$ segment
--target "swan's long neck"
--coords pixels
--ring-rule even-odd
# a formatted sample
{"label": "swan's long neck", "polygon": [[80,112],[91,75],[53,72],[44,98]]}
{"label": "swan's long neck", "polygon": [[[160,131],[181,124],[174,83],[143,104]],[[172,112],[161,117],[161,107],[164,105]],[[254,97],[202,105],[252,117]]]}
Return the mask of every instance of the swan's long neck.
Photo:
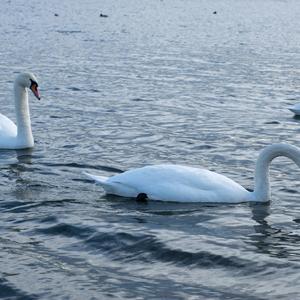
{"label": "swan's long neck", "polygon": [[292,160],[300,167],[300,149],[294,146],[286,144],[274,144],[265,148],[260,154],[257,161],[255,171],[255,182],[254,193],[255,201],[268,201],[270,197],[269,169],[270,164],[273,159],[279,156],[284,156],[289,158]]}
{"label": "swan's long neck", "polygon": [[27,90],[23,87],[17,83],[16,82],[14,86],[15,102],[15,106],[17,125],[17,135],[18,145],[21,147],[32,147],[34,143],[31,127],[30,114],[29,110],[28,95]]}

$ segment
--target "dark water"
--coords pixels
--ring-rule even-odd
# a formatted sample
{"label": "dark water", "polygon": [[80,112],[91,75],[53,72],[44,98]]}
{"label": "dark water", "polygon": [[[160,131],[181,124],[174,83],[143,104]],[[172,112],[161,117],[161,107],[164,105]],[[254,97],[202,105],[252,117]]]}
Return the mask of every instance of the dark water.
{"label": "dark water", "polygon": [[[31,70],[40,78],[42,101],[31,100],[32,123],[36,145],[32,151],[0,151],[0,298],[7,299],[299,299],[300,292],[300,173],[296,166],[286,159],[276,159],[271,170],[272,201],[268,204],[213,205],[152,202],[139,204],[135,200],[109,196],[82,175],[82,171],[97,172],[104,175],[113,174],[135,167],[166,162],[208,168],[228,176],[249,188],[253,188],[253,169],[258,152],[267,144],[284,141],[299,146],[300,120],[293,117],[286,107],[299,101],[300,73],[300,2],[296,0],[275,0],[257,1],[228,0],[205,1],[188,0],[72,1],[2,0],[0,12],[0,112],[14,119],[12,83],[18,71]],[[107,18],[99,17],[100,13],[107,14]]]}

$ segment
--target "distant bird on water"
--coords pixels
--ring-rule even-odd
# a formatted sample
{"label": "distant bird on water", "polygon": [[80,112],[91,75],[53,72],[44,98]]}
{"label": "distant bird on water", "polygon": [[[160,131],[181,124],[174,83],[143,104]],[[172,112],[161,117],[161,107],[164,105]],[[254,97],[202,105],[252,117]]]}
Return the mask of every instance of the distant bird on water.
{"label": "distant bird on water", "polygon": [[293,112],[296,116],[300,116],[300,103],[298,103],[290,107],[288,107],[289,110]]}

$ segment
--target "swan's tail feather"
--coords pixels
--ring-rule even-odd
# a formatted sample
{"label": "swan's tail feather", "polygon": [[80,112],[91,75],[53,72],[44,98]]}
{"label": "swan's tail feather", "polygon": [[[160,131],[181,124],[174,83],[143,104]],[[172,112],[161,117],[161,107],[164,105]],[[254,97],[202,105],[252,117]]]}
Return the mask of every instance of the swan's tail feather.
{"label": "swan's tail feather", "polygon": [[82,173],[91,179],[95,180],[98,183],[103,184],[101,183],[105,184],[105,183],[108,178],[108,177],[103,176],[95,175],[85,172]]}
{"label": "swan's tail feather", "polygon": [[136,197],[138,193],[134,188],[125,184],[120,182],[115,182],[109,181],[107,180],[111,177],[107,177],[96,175],[91,174],[84,172],[83,172],[86,176],[95,181],[109,194],[113,194],[121,196],[130,197]]}
{"label": "swan's tail feather", "polygon": [[104,188],[109,187],[110,185],[107,181],[108,177],[103,176],[95,175],[85,172],[82,173],[84,174],[91,179],[92,179],[98,183]]}

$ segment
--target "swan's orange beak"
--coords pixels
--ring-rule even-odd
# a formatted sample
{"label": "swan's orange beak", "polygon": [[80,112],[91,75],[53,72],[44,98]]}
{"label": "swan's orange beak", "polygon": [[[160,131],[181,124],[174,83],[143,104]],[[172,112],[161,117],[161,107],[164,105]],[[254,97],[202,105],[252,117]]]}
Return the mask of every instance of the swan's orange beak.
{"label": "swan's orange beak", "polygon": [[30,87],[31,90],[37,99],[40,100],[41,98],[39,92],[37,83],[33,82],[32,83]]}

